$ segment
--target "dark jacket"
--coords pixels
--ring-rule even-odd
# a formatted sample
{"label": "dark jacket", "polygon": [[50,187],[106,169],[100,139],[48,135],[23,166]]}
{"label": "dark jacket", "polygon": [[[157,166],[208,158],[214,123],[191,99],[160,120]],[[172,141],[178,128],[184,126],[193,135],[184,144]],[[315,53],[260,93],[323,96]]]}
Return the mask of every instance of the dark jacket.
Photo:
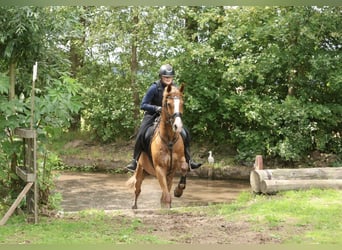
{"label": "dark jacket", "polygon": [[[151,85],[143,98],[140,106],[141,110],[142,110],[146,111],[144,112],[150,115],[154,115],[156,112],[157,108],[162,106],[163,94],[164,89],[166,85],[165,85],[159,80],[158,80]],[[174,85],[174,83],[171,84]]]}

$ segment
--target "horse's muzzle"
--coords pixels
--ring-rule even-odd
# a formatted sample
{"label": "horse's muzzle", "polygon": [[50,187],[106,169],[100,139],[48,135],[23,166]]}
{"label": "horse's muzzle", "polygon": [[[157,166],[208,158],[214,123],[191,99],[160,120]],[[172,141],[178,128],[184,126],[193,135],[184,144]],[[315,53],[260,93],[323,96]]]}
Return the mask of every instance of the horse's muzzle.
{"label": "horse's muzzle", "polygon": [[174,115],[175,119],[173,124],[172,125],[173,131],[179,133],[182,131],[183,125],[181,117],[181,114],[179,113],[177,114],[180,114],[175,116],[175,113]]}

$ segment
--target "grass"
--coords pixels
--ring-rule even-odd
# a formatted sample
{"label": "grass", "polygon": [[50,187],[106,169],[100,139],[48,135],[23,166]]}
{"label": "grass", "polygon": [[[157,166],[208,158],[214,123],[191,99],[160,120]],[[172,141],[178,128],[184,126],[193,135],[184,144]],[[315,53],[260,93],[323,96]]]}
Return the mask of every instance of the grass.
{"label": "grass", "polygon": [[342,244],[342,190],[330,190],[312,189],[305,191],[289,191],[280,193],[275,196],[255,196],[249,193],[242,194],[237,201],[230,205],[223,205],[213,209],[214,214],[219,213],[234,221],[241,220],[245,220],[252,224],[255,230],[261,230],[266,228],[270,230],[282,227],[287,227],[286,234],[290,235],[284,243],[326,244]]}
{"label": "grass", "polygon": [[10,219],[6,226],[0,228],[0,243],[5,244],[93,244],[103,244],[110,243],[123,244],[146,243],[164,243],[149,234],[143,235],[136,235],[135,230],[141,225],[141,221],[137,219],[129,219],[114,214],[109,215],[102,211],[89,210],[67,215],[63,218],[56,219],[43,217],[38,224],[35,225],[26,223],[21,216],[16,216]]}
{"label": "grass", "polygon": [[[272,237],[282,239],[282,243],[311,244],[342,244],[342,190],[327,190],[313,189],[306,191],[291,191],[283,192],[273,196],[254,195],[248,192],[243,192],[236,201],[230,204],[221,204],[198,208],[185,208],[181,210],[170,210],[174,213],[190,211],[209,215],[222,215],[232,222],[244,221],[249,223],[254,232],[269,231]],[[12,216],[5,226],[0,227],[0,243],[11,244],[31,243],[38,244],[89,244],[102,244],[106,243],[127,244],[147,243],[158,244],[165,244],[170,242],[155,237],[147,230],[140,230],[145,227],[139,219],[123,216],[120,212],[108,213],[98,210],[89,210],[67,215],[62,218],[52,218],[42,217],[38,225],[27,224],[22,216]]]}

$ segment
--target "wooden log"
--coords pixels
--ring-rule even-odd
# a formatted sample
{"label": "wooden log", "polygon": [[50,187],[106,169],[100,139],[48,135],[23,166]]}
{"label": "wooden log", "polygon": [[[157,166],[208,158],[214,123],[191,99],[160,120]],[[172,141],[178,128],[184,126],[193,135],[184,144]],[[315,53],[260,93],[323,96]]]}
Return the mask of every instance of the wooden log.
{"label": "wooden log", "polygon": [[301,180],[320,179],[322,180],[327,179],[331,179],[335,180],[338,179],[342,179],[342,168],[337,167],[335,168],[311,168],[289,169],[275,169],[255,170],[251,171],[250,176],[250,182],[252,191],[256,193],[260,193],[261,191],[260,185],[263,180]]}
{"label": "wooden log", "polygon": [[261,190],[262,193],[267,194],[273,194],[279,191],[296,190],[305,190],[313,188],[328,189],[342,189],[342,179],[327,180],[326,178],[325,180],[319,179],[313,179],[311,180],[264,180],[262,181],[260,186]]}

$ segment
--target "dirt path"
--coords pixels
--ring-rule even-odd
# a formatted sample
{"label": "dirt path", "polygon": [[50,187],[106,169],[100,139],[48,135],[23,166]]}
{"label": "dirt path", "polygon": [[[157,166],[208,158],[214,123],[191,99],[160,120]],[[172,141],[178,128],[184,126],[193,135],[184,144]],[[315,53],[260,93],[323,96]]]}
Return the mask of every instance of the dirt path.
{"label": "dirt path", "polygon": [[255,244],[280,243],[280,238],[274,236],[277,235],[282,234],[286,235],[286,232],[282,232],[282,229],[276,229],[272,231],[266,228],[261,231],[257,231],[250,226],[248,222],[244,221],[234,222],[230,222],[222,216],[207,216],[206,214],[194,213],[172,213],[174,212],[166,213],[165,211],[155,210],[137,210],[139,211],[125,213],[125,216],[130,216],[140,220],[142,225],[145,226],[137,233],[146,234],[147,231],[160,238],[166,240],[176,243],[197,244]]}

